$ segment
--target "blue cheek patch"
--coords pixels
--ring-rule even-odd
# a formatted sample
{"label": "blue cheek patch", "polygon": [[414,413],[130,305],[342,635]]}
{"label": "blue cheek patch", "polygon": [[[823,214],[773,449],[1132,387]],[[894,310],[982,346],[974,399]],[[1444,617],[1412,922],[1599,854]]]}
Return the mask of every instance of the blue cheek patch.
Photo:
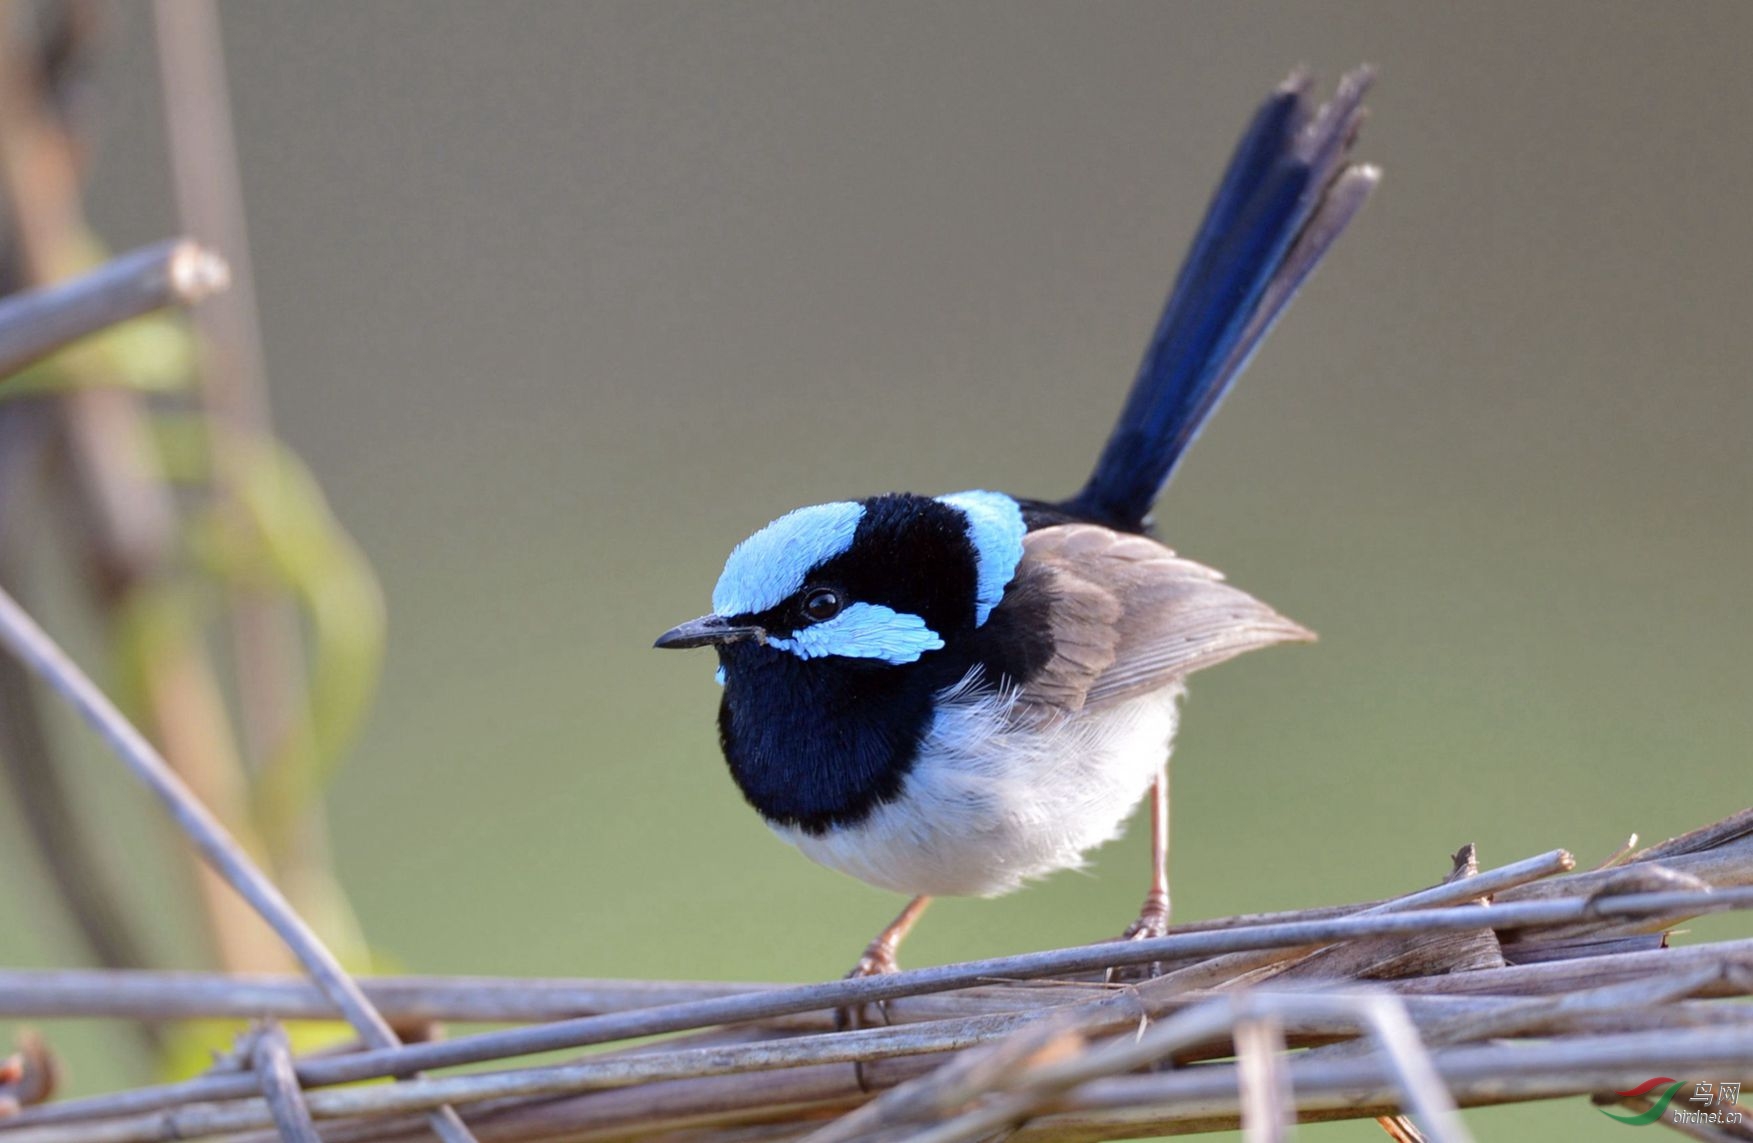
{"label": "blue cheek patch", "polygon": [[1012,580],[1023,555],[1023,540],[1026,530],[1021,508],[1013,498],[1001,493],[975,490],[937,497],[938,501],[961,511],[969,521],[969,538],[976,550],[977,563],[976,607],[975,625],[982,626],[1003,597],[1004,590]]}
{"label": "blue cheek patch", "polygon": [[926,652],[944,647],[944,640],[917,615],[897,612],[885,606],[855,602],[833,619],[800,629],[789,638],[770,638],[767,645],[788,651],[804,660],[828,656],[875,659],[898,665],[914,662]]}
{"label": "blue cheek patch", "polygon": [[722,616],[750,615],[773,608],[801,589],[811,568],[844,553],[851,545],[865,508],[856,502],[835,502],[798,509],[777,519],[739,544],[731,553],[712,595],[713,611]]}

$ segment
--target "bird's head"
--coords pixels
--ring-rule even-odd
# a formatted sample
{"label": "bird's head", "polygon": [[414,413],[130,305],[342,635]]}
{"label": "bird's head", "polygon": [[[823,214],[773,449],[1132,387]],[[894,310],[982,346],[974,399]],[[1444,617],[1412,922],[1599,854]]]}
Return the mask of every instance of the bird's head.
{"label": "bird's head", "polygon": [[800,508],[774,521],[744,540],[731,552],[712,596],[713,613],[677,626],[658,638],[657,648],[718,647],[722,667],[730,678],[782,655],[805,661],[830,660],[842,667],[904,667],[945,648],[986,622],[1021,560],[1025,527],[1018,502],[1003,494],[975,491],[937,497],[900,493]]}

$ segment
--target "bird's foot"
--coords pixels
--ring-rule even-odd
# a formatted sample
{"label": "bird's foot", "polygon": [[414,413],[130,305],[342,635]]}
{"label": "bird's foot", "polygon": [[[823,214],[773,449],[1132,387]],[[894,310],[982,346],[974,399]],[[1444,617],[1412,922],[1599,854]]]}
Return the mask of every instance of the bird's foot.
{"label": "bird's foot", "polygon": [[[1121,941],[1134,941],[1158,938],[1168,934],[1170,917],[1167,895],[1153,890],[1146,898],[1139,915],[1120,936]],[[1164,974],[1163,962],[1149,962],[1144,964],[1128,966],[1117,966],[1108,970],[1107,979],[1110,984],[1128,983],[1155,978]]]}
{"label": "bird's foot", "polygon": [[[893,946],[880,938],[870,944],[854,967],[846,974],[845,979],[850,979],[891,974],[900,971]],[[889,1024],[884,1002],[879,1002],[874,1005],[864,1005],[836,1010],[836,1027],[841,1031]],[[869,1020],[867,1011],[874,1007],[881,1016],[880,1020]]]}
{"label": "bird's foot", "polygon": [[1146,908],[1127,928],[1120,937],[1123,941],[1151,939],[1167,935],[1169,928],[1169,915],[1166,906],[1159,908]]}
{"label": "bird's foot", "polygon": [[[871,943],[854,967],[846,974],[845,979],[853,979],[891,974],[900,971],[893,946],[879,938]],[[889,1025],[886,1002],[879,1001],[875,1003],[835,1009],[835,1026],[837,1031],[849,1031]],[[856,1061],[853,1065],[860,1090],[869,1093],[875,1090],[868,1079],[863,1061]]]}
{"label": "bird's foot", "polygon": [[858,962],[846,975],[846,979],[891,974],[900,971],[895,951],[891,945],[879,940],[868,946]]}

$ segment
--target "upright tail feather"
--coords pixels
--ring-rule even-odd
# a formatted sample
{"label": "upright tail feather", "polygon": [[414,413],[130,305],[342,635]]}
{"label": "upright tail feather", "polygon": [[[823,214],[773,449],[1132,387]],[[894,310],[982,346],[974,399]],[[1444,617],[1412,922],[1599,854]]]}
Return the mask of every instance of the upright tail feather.
{"label": "upright tail feather", "polygon": [[1308,76],[1296,71],[1262,106],[1239,143],[1169,297],[1125,405],[1085,488],[1063,505],[1076,514],[1127,529],[1142,529],[1151,507],[1179,461],[1284,308],[1362,204],[1380,177],[1376,167],[1348,163],[1349,150],[1364,116],[1362,100],[1374,76],[1367,67],[1344,75],[1332,103],[1311,110]]}

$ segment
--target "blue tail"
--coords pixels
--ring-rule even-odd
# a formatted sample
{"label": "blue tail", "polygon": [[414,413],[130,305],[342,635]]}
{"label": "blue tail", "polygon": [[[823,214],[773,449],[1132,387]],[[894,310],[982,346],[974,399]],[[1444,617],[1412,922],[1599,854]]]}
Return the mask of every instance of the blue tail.
{"label": "blue tail", "polygon": [[1363,117],[1361,101],[1373,77],[1367,68],[1345,75],[1332,102],[1316,110],[1308,103],[1308,77],[1296,72],[1263,105],[1239,143],[1171,293],[1120,417],[1085,488],[1063,506],[1072,513],[1130,530],[1143,529],[1151,507],[1179,461],[1292,296],[1361,205],[1379,177],[1375,168],[1348,164],[1348,151]]}

